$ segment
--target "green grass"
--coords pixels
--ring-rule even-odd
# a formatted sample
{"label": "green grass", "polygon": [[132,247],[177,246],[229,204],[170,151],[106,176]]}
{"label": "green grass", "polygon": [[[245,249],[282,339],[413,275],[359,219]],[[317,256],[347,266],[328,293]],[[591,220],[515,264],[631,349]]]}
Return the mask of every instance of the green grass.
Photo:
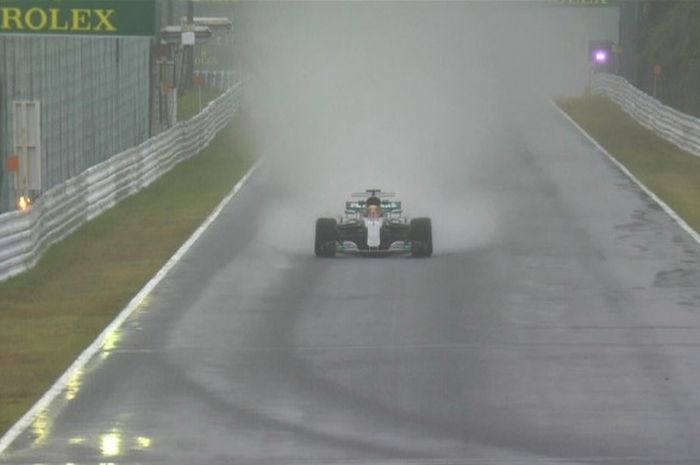
{"label": "green grass", "polygon": [[605,97],[595,96],[575,99],[564,99],[557,101],[558,105],[580,125],[614,157],[629,169],[636,177],[675,211],[694,229],[700,231],[700,157],[691,154],[680,149],[639,124],[615,104]]}
{"label": "green grass", "polygon": [[200,97],[199,92],[196,88],[186,92],[178,98],[177,109],[177,121],[181,121],[186,120],[197,114],[202,109],[211,101],[223,93],[219,91],[209,88],[201,88],[201,109],[200,106]]}
{"label": "green grass", "polygon": [[50,248],[36,267],[0,285],[0,434],[6,431],[43,393],[180,246],[253,163],[248,135],[243,120],[237,119],[220,133],[204,151],[197,156],[180,164],[144,191],[129,198],[82,227],[69,237]]}

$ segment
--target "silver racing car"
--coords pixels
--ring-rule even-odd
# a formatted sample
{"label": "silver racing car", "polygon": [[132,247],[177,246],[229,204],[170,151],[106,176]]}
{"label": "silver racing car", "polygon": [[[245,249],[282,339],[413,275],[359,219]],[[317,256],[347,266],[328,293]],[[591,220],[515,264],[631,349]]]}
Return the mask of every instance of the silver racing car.
{"label": "silver racing car", "polygon": [[429,257],[433,251],[431,222],[430,218],[415,218],[410,220],[403,215],[401,201],[393,200],[394,194],[383,192],[379,189],[369,189],[362,193],[352,194],[352,200],[346,202],[344,215],[337,218],[319,218],[316,222],[314,251],[317,257],[334,257],[336,253],[378,255],[409,253],[416,257]]}

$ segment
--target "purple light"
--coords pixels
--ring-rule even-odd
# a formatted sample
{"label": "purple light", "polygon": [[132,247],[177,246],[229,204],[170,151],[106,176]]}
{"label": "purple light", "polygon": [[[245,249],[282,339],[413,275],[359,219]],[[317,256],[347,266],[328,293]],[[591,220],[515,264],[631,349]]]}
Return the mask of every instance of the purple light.
{"label": "purple light", "polygon": [[597,63],[601,64],[606,63],[608,59],[608,55],[606,51],[604,50],[596,50],[594,54],[594,58]]}

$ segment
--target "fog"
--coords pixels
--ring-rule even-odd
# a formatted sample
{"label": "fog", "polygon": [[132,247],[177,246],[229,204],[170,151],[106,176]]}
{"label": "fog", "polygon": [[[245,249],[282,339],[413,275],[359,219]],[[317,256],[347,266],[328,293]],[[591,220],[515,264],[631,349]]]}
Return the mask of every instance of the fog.
{"label": "fog", "polygon": [[[499,201],[490,194],[500,171],[509,169],[505,155],[521,148],[521,137],[533,137],[542,112],[552,112],[547,100],[554,95],[581,95],[588,79],[587,46],[588,39],[616,39],[618,14],[611,8],[573,8],[520,2],[384,3],[284,3],[239,3],[235,12],[236,55],[245,80],[245,105],[251,118],[259,149],[266,161],[269,185],[274,187],[280,207],[272,221],[297,222],[306,231],[317,216],[338,216],[349,193],[375,187],[398,193],[409,216],[429,215],[433,218],[437,249],[450,250],[470,248],[494,235],[499,223]],[[308,236],[289,244],[296,250],[309,250]],[[470,231],[466,242],[464,228]]]}

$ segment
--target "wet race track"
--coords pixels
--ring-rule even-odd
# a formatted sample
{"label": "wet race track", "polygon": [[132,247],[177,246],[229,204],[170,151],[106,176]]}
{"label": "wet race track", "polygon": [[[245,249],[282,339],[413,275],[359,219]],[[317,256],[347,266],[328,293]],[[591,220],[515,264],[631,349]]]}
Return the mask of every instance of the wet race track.
{"label": "wet race track", "polygon": [[[611,12],[516,9],[510,59],[489,56],[506,46],[489,39],[491,51],[474,44],[498,23],[502,10],[473,5],[431,9],[430,5],[404,7],[394,15],[390,5],[335,13],[328,5],[285,10],[276,17],[262,5],[243,12],[251,31],[264,22],[273,24],[264,39],[252,36],[249,43],[266,62],[249,62],[270,99],[254,100],[267,113],[258,116],[271,137],[265,162],[210,228],[43,414],[0,457],[0,464],[132,463],[333,464],[426,464],[689,463],[700,458],[700,246],[550,105],[544,77],[571,68],[566,62],[545,71],[527,71],[518,43],[524,37],[552,38],[571,30],[578,42],[616,24]],[[313,257],[313,219],[340,211],[349,192],[376,186],[399,192],[408,215],[433,217],[435,253],[432,259]],[[282,16],[295,25],[305,18],[310,37],[277,27]],[[281,67],[290,70],[284,89],[269,83]],[[300,55],[292,58],[280,37],[296,37]],[[548,57],[568,54],[567,46],[551,41]],[[396,31],[397,44],[378,39],[386,27]],[[340,49],[350,61],[325,65]],[[478,74],[466,57],[487,62]],[[368,62],[377,73],[350,73]],[[414,33],[419,24],[430,29],[426,36]],[[516,80],[508,72],[511,65],[523,73]],[[352,28],[345,23],[347,14],[355,14]],[[346,24],[342,37],[329,33]],[[414,59],[422,66],[400,67]],[[345,40],[355,32],[362,40]]]}

